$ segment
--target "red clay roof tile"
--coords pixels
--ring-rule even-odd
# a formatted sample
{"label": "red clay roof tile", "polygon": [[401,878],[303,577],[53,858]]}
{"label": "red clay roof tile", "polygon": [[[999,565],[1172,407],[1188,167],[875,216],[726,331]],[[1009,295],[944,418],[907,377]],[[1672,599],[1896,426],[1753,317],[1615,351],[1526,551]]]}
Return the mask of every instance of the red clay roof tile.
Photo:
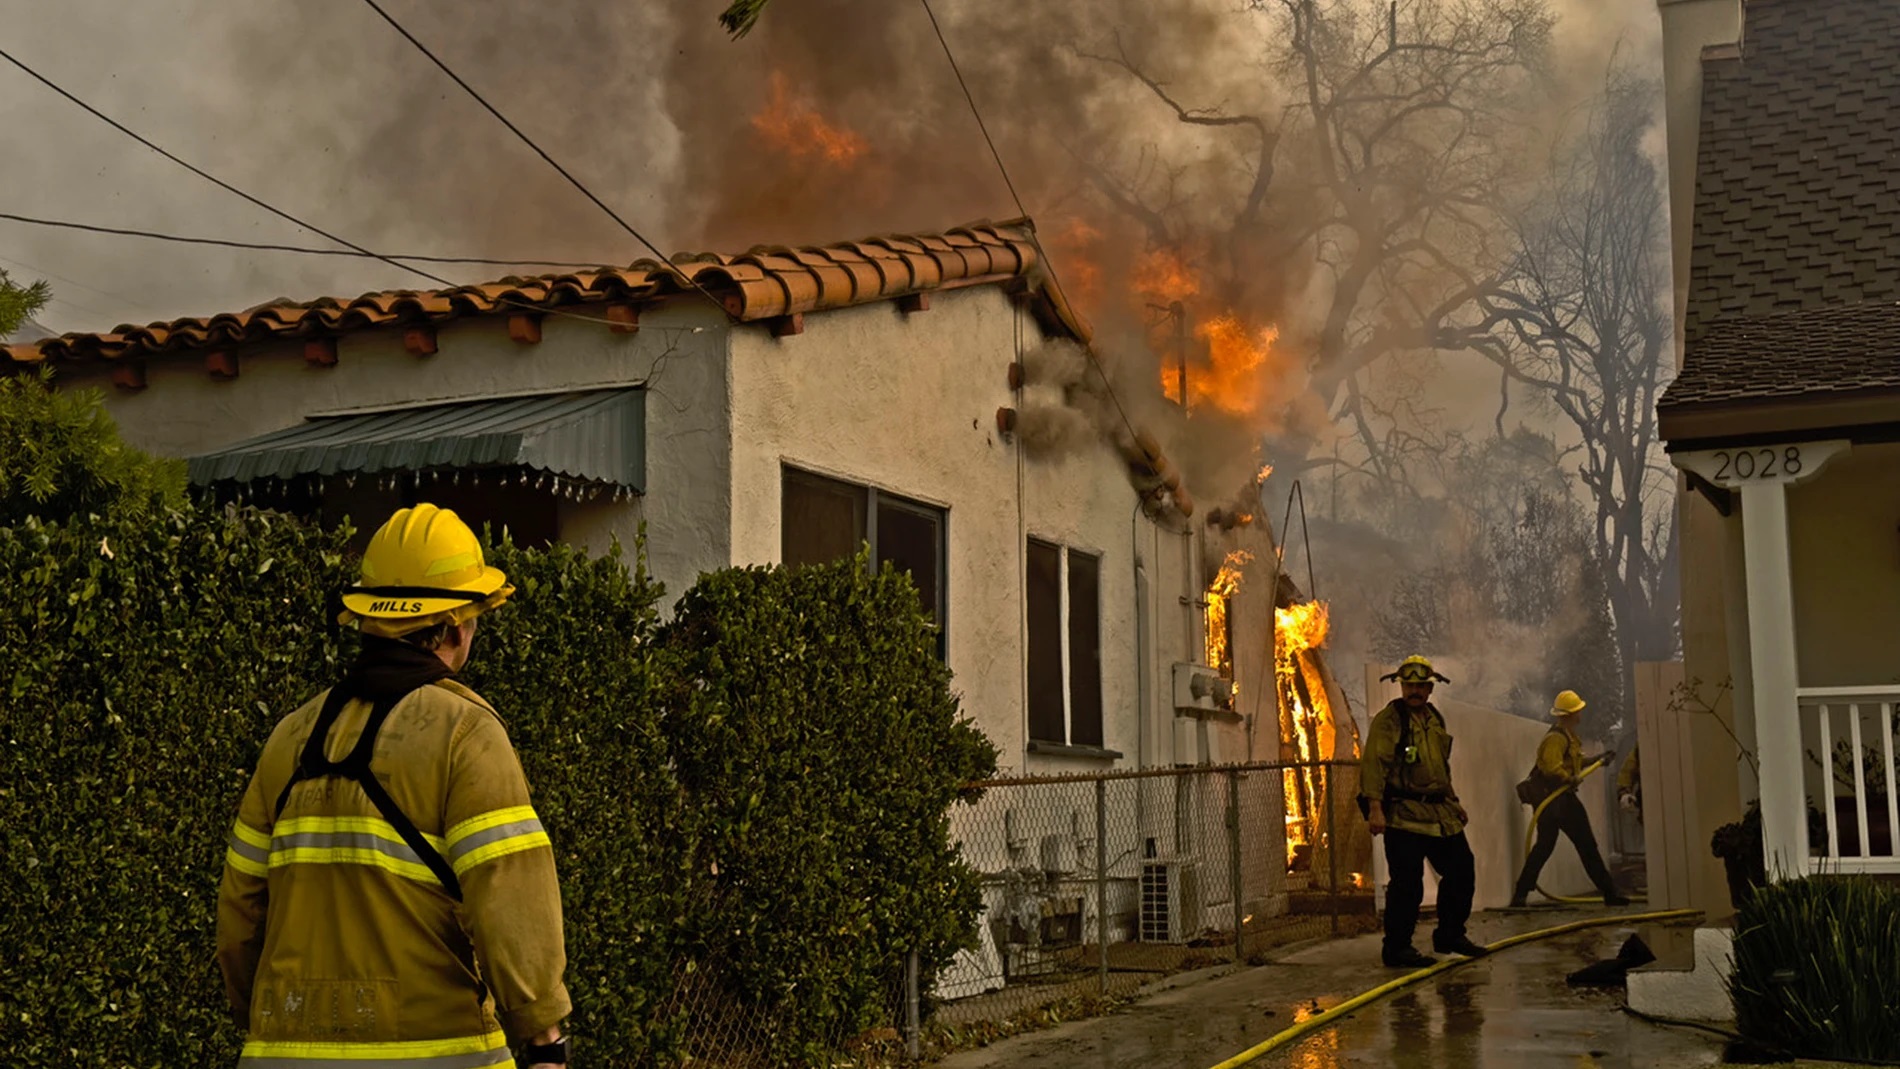
{"label": "red clay roof tile", "polygon": [[[740,255],[696,254],[676,256],[673,268],[714,295],[740,321],[751,322],[902,297],[934,288],[1033,279],[1039,297],[1037,313],[1046,326],[1087,341],[1088,328],[1039,274],[1032,222],[1023,219],[958,228],[941,234],[888,236],[821,247],[759,247]],[[308,338],[398,323],[422,324],[469,316],[502,315],[581,304],[649,302],[693,293],[668,268],[647,259],[627,267],[505,279],[435,291],[396,290],[367,293],[353,299],[327,297],[306,301],[278,301],[245,311],[119,327],[110,332],[69,334],[5,347],[7,356],[16,364],[75,359],[123,359],[271,339]]]}

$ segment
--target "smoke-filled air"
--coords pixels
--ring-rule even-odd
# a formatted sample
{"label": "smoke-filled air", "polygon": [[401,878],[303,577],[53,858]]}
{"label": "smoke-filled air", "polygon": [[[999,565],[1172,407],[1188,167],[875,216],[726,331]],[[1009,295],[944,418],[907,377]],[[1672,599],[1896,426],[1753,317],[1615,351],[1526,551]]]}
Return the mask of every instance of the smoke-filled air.
{"label": "smoke-filled air", "polygon": [[[923,6],[915,3],[775,0],[744,37],[729,38],[711,4],[391,3],[388,10],[666,253],[833,241],[1032,216],[1054,280],[1093,329],[1093,352],[1053,343],[1027,355],[1021,434],[1031,450],[1087,448],[1116,405],[1155,429],[1201,501],[1240,506],[1273,526],[1289,573],[1329,606],[1331,660],[1356,698],[1360,664],[1426,652],[1458,683],[1459,696],[1537,715],[1557,687],[1586,688],[1623,713],[1631,663],[1671,655],[1676,644],[1675,531],[1653,405],[1672,357],[1655,10],[1639,0],[1412,0],[938,1],[942,32],[1009,177],[1006,182]],[[363,7],[219,0],[137,4],[68,0],[62,20],[30,20],[28,0],[0,4],[18,54],[131,127],[326,229],[384,251],[622,265],[650,255]],[[55,279],[57,298],[39,317],[48,330],[73,330],[422,282],[372,262],[167,246],[0,221],[9,271]],[[19,214],[298,245],[315,239],[171,166],[9,69],[0,75],[15,145],[59,144],[59,153],[11,152],[1,164]],[[456,282],[550,269],[453,267]]]}

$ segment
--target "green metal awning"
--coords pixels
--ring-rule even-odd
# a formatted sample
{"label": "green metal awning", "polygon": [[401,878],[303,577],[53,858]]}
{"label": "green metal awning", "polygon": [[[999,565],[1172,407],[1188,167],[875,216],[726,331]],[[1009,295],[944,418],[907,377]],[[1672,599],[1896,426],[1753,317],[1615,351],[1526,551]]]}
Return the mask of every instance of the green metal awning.
{"label": "green metal awning", "polygon": [[454,468],[520,467],[644,492],[644,389],[622,388],[445,404],[368,413],[309,418],[303,423],[189,459],[189,477],[197,485],[316,475],[338,475]]}

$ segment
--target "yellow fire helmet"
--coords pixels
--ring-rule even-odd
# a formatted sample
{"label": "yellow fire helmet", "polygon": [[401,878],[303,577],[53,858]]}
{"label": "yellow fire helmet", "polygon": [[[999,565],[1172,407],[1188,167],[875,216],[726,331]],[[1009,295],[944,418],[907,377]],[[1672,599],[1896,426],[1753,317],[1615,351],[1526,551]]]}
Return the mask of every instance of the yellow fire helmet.
{"label": "yellow fire helmet", "polygon": [[361,581],[341,595],[345,611],[338,617],[339,623],[356,625],[366,633],[392,638],[441,623],[461,624],[504,603],[514,591],[501,570],[487,565],[476,534],[452,511],[424,503],[397,511],[372,537],[361,559]]}
{"label": "yellow fire helmet", "polygon": [[1554,717],[1573,715],[1580,712],[1586,707],[1587,703],[1573,690],[1566,690],[1559,693],[1554,700],[1550,715]]}
{"label": "yellow fire helmet", "polygon": [[1404,683],[1442,682],[1451,683],[1449,679],[1436,671],[1428,659],[1421,655],[1415,654],[1405,659],[1396,671],[1381,677],[1384,681],[1396,680]]}

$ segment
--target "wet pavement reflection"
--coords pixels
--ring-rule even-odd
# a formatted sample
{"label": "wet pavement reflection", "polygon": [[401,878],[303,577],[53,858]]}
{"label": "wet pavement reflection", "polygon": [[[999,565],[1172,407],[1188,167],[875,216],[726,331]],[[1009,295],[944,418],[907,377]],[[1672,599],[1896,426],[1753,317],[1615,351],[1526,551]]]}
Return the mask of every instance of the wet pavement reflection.
{"label": "wet pavement reflection", "polygon": [[[1721,1064],[1719,1042],[1702,1034],[1649,1025],[1622,1012],[1623,989],[1571,989],[1566,974],[1612,954],[1633,928],[1608,927],[1518,947],[1462,967],[1378,1002],[1249,1064],[1258,1069],[1334,1069],[1476,1067],[1523,1069],[1594,1067],[1695,1067]],[[1272,964],[1154,994],[1120,1014],[1022,1037],[944,1060],[944,1069],[986,1069],[1006,1066],[1039,1069],[1131,1069],[1136,1066],[1205,1069],[1398,974],[1377,965],[1377,936],[1315,945]],[[1473,926],[1480,941],[1575,918],[1567,915],[1536,919],[1485,917]]]}

